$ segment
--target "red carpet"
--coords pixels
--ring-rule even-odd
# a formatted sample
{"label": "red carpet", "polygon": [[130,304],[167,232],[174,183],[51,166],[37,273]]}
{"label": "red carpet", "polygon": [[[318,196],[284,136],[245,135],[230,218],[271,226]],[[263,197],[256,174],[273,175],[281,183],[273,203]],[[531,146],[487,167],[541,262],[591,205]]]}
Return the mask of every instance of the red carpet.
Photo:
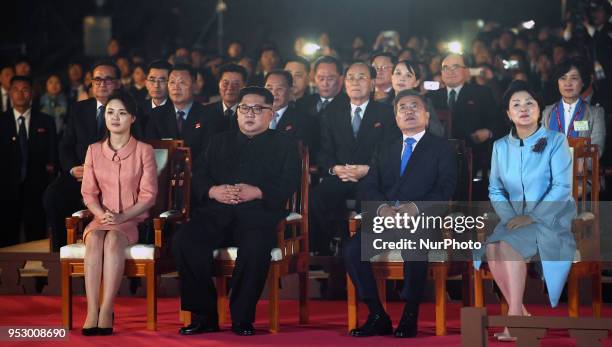
{"label": "red carpet", "polygon": [[[262,300],[258,306],[256,327],[258,335],[250,337],[239,337],[230,332],[227,325],[222,327],[223,332],[192,337],[183,337],[176,334],[180,324],[178,317],[178,298],[164,298],[159,300],[158,311],[158,332],[145,331],[145,301],[141,298],[118,298],[115,310],[115,335],[108,337],[82,337],[78,328],[71,332],[67,341],[49,341],[42,343],[0,341],[0,346],[128,346],[132,347],[143,346],[306,346],[374,346],[378,347],[397,346],[426,346],[431,347],[460,346],[459,315],[460,304],[450,304],[448,310],[448,319],[449,332],[447,336],[438,337],[434,336],[434,315],[432,303],[422,305],[419,336],[415,339],[399,340],[392,337],[352,338],[346,335],[346,303],[339,301],[311,301],[310,325],[298,326],[297,317],[297,301],[282,301],[281,332],[277,334],[267,333],[267,302]],[[34,296],[0,296],[0,326],[60,326],[60,297]],[[566,332],[553,332],[543,340],[543,346],[552,347],[575,346],[574,339],[568,338]],[[79,328],[84,319],[86,305],[83,297],[76,297],[74,301],[74,326]],[[567,311],[563,306],[555,310],[531,305],[527,308],[535,315],[565,315]],[[402,308],[402,303],[390,303],[390,313],[396,325]],[[605,304],[603,313],[604,317],[612,317],[612,306]],[[501,343],[490,340],[490,346],[513,346],[513,343]],[[604,346],[612,347],[612,336],[604,342]],[[497,313],[497,306],[490,306],[488,311],[492,314]],[[367,310],[364,306],[360,313],[365,317]],[[584,316],[590,314],[585,308]]]}

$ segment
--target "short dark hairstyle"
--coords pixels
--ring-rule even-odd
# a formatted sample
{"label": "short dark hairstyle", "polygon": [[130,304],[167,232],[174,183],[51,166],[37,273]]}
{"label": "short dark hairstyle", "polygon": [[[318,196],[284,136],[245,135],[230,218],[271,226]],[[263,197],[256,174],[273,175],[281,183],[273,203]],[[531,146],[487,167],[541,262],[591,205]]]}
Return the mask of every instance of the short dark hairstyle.
{"label": "short dark hairstyle", "polygon": [[354,61],[348,66],[344,72],[345,77],[351,67],[355,65],[362,65],[366,67],[369,71],[370,75],[370,77],[373,81],[376,78],[377,74],[376,69],[370,65],[365,62],[361,61]]}
{"label": "short dark hairstyle", "polygon": [[174,71],[186,71],[191,77],[194,82],[197,78],[197,74],[195,70],[192,66],[188,64],[181,63],[179,64],[175,64],[169,71],[169,75]]}
{"label": "short dark hairstyle", "polygon": [[30,58],[28,56],[24,55],[20,55],[15,58],[14,63],[15,67],[16,65],[22,63],[26,63],[31,66],[32,66],[32,62]]}
{"label": "short dark hairstyle", "polygon": [[339,59],[336,58],[331,56],[322,56],[315,61],[314,66],[314,68],[315,74],[320,64],[331,64],[335,65],[336,68],[339,75],[343,75],[343,66]]}
{"label": "short dark hairstyle", "polygon": [[291,73],[288,71],[280,69],[277,69],[270,71],[265,77],[263,82],[264,86],[267,82],[268,78],[272,75],[276,75],[284,77],[289,87],[293,86],[293,79]]}
{"label": "short dark hairstyle", "polygon": [[167,70],[169,73],[172,68],[172,65],[168,62],[165,60],[154,60],[147,66],[146,71],[145,71],[147,75],[149,74],[151,69],[156,69]]}
{"label": "short dark hairstyle", "polygon": [[285,62],[285,67],[287,63],[294,62],[301,64],[305,67],[305,69],[309,74],[310,70],[310,64],[306,58],[299,56],[293,56]]}
{"label": "short dark hairstyle", "polygon": [[405,97],[410,96],[418,98],[422,103],[425,108],[427,108],[427,102],[426,102],[424,97],[417,91],[412,89],[406,89],[401,91],[397,94],[393,100],[393,104],[394,112],[397,112],[397,106],[400,100]]}
{"label": "short dark hairstyle", "polygon": [[277,55],[279,55],[279,52],[277,47],[274,43],[268,42],[262,45],[259,51],[259,53],[258,57],[261,58],[261,56],[264,52],[269,51],[275,51],[273,52]]}
{"label": "short dark hairstyle", "polygon": [[505,110],[509,110],[510,108],[509,104],[512,97],[515,93],[520,92],[526,92],[532,96],[536,101],[540,110],[543,110],[542,106],[543,104],[542,100],[539,94],[535,92],[528,82],[520,80],[515,80],[510,83],[507,89],[504,93],[502,98],[503,106]]}
{"label": "short dark hairstyle", "polygon": [[580,76],[583,83],[583,86],[580,92],[584,92],[589,86],[591,82],[591,77],[593,68],[586,60],[580,57],[571,57],[562,61],[557,67],[554,74],[554,81],[558,81],[561,77],[568,73],[572,68],[576,68]]}
{"label": "short dark hairstyle", "polygon": [[393,54],[389,52],[381,51],[376,51],[371,54],[370,60],[370,64],[372,64],[375,58],[380,57],[385,57],[389,58],[392,64],[395,65],[397,62],[397,57]]}
{"label": "short dark hairstyle", "polygon": [[109,102],[112,100],[119,100],[124,106],[127,112],[131,114],[133,117],[137,117],[137,105],[133,97],[128,93],[120,89],[112,93],[108,100]]}
{"label": "short dark hairstyle", "polygon": [[92,73],[99,67],[104,66],[110,67],[114,70],[115,74],[115,78],[120,78],[121,74],[119,69],[116,64],[113,61],[106,59],[95,62],[91,69]]}
{"label": "short dark hairstyle", "polygon": [[248,73],[246,69],[242,66],[234,63],[229,63],[222,66],[221,67],[219,71],[219,75],[220,79],[222,77],[224,73],[232,72],[233,73],[237,73],[241,75],[244,82],[246,83],[248,78]]}
{"label": "short dark hairstyle", "polygon": [[24,82],[29,84],[31,88],[33,85],[33,81],[30,77],[26,76],[16,76],[18,75],[11,77],[10,83],[11,87],[14,83],[19,82]]}
{"label": "short dark hairstyle", "polygon": [[405,65],[407,69],[415,75],[416,80],[421,81],[422,76],[421,71],[418,64],[416,62],[409,60],[403,60],[394,64],[393,70],[391,71],[395,71],[396,67],[401,64]]}
{"label": "short dark hairstyle", "polygon": [[274,100],[274,97],[270,91],[265,88],[257,86],[249,86],[240,90],[239,96],[238,100],[241,101],[246,95],[253,94],[258,95],[264,97],[264,100],[266,104],[273,104]]}

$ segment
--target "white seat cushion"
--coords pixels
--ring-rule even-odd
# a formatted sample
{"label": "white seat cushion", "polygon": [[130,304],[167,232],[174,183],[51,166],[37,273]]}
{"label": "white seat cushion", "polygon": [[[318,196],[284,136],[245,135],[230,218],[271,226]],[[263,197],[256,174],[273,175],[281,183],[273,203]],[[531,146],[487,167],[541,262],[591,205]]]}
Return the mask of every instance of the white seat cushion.
{"label": "white seat cushion", "polygon": [[302,216],[300,214],[293,212],[292,212],[286,217],[286,221],[288,222],[300,220],[302,219]]}
{"label": "white seat cushion", "polygon": [[[153,260],[156,258],[155,249],[154,245],[146,244],[135,244],[125,248],[125,255],[126,259],[137,260]],[[84,243],[76,243],[61,247],[60,252],[60,259],[83,259],[85,255],[85,251],[86,247]]]}
{"label": "white seat cushion", "polygon": [[[237,260],[238,247],[229,247],[227,248],[223,248],[217,249],[213,251],[213,258],[219,260]],[[282,252],[280,248],[273,248],[271,252],[271,261],[278,261],[282,260],[283,256]]]}

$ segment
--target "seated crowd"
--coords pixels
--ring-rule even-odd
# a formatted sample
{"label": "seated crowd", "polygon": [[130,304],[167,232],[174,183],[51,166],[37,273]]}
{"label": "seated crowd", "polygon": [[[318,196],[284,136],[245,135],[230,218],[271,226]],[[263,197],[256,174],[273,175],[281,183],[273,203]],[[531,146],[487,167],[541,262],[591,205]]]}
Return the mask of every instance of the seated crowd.
{"label": "seated crowd", "polygon": [[[378,208],[379,215],[419,214],[421,201],[447,201],[454,196],[457,180],[455,152],[447,139],[459,139],[474,153],[474,200],[492,200],[501,220],[479,259],[489,258],[490,269],[514,316],[528,314],[522,305],[524,284],[509,279],[525,277],[525,262],[502,262],[499,257],[508,256],[521,260],[549,256],[536,239],[544,238],[569,252],[575,247],[570,234],[551,232],[556,226],[534,211],[512,209],[516,201],[570,201],[570,155],[567,138],[585,137],[598,146],[601,160],[605,160],[607,112],[610,112],[611,56],[601,53],[594,59],[591,45],[581,45],[560,29],[516,32],[488,27],[474,39],[471,51],[462,55],[430,47],[426,39],[411,36],[406,45],[387,47],[378,39],[370,55],[356,38],[351,58],[342,60],[326,40],[320,55],[309,60],[297,55],[283,62],[275,45],[262,46],[257,64],[245,55],[241,42],[231,42],[225,58],[180,46],[172,56],[145,64],[143,57],[121,55],[116,39],[109,44],[109,56],[90,66],[74,61],[67,65],[65,84],[62,73],[52,73],[39,80],[26,56],[0,69],[1,101],[0,151],[6,163],[0,177],[3,205],[9,207],[9,225],[0,237],[0,247],[50,237],[55,253],[66,244],[65,217],[86,207],[95,217],[85,230],[87,311],[83,335],[112,334],[113,304],[123,270],[123,247],[138,242],[137,224],[145,219],[157,192],[154,156],[146,140],[182,139],[191,152],[194,164],[191,220],[177,231],[172,246],[181,282],[181,307],[193,313],[192,324],[179,330],[184,335],[218,331],[215,288],[211,278],[212,251],[232,240],[240,246],[230,300],[232,331],[240,335],[253,335],[256,303],[263,290],[275,241],[274,227],[286,216],[285,202],[299,188],[300,168],[298,142],[309,148],[311,164],[310,249],[313,255],[337,255],[342,252],[348,273],[370,312],[367,323],[351,332],[354,337],[389,334],[408,338],[417,334],[417,318],[427,272],[427,254],[412,254],[404,269],[405,283],[401,293],[406,305],[396,331],[381,304],[369,263],[361,261],[361,234],[348,238],[345,216],[363,201],[398,202]],[[600,23],[588,34],[612,47],[609,23]],[[515,164],[525,142],[530,149],[544,137],[544,149],[527,153],[526,167]],[[549,286],[560,284],[568,272],[560,272],[561,279],[544,276]],[[598,76],[595,70],[603,66],[607,77]],[[104,280],[103,297],[99,296],[101,276]],[[524,178],[531,183],[522,185],[515,180]],[[567,210],[545,212],[571,215]]]}

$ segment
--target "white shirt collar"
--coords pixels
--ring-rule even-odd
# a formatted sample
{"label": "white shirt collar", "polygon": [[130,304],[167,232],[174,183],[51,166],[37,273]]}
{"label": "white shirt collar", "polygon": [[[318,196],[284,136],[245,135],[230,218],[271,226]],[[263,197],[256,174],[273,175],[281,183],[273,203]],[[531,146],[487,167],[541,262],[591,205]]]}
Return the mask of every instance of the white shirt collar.
{"label": "white shirt collar", "polygon": [[422,138],[424,135],[426,131],[424,130],[412,136],[404,135],[403,136],[403,140],[405,144],[405,140],[409,137],[413,138],[416,142],[413,144],[413,148],[415,147]]}
{"label": "white shirt collar", "polygon": [[360,105],[356,105],[352,103],[351,104],[351,119],[355,113],[356,108],[359,107],[361,110],[360,117],[363,119],[366,109],[369,103],[369,99],[362,104]]}
{"label": "white shirt collar", "polygon": [[96,113],[97,111],[101,106],[106,106],[100,102],[100,101],[96,99]]}
{"label": "white shirt collar", "polygon": [[321,96],[320,97],[321,102],[325,102],[327,100],[328,102],[332,102],[334,98],[335,97],[330,97],[326,98]]}
{"label": "white shirt collar", "polygon": [[564,100],[562,101],[563,103],[564,112],[567,113],[571,110],[573,114],[573,112],[578,102],[578,98],[576,101],[571,104],[566,103]]}
{"label": "white shirt collar", "polygon": [[156,109],[154,108],[159,107],[165,105],[167,102],[168,98],[167,98],[163,100],[163,102],[158,105],[156,105],[153,100],[154,99],[151,99],[151,103],[152,109]]}
{"label": "white shirt collar", "polygon": [[[225,113],[229,107],[227,107],[225,103],[222,101],[221,101],[223,109],[224,114]],[[235,112],[238,104],[236,104],[230,108],[233,112]]]}
{"label": "white shirt collar", "polygon": [[280,120],[288,108],[288,105],[284,107],[275,112],[275,116],[277,113],[278,117],[277,121],[281,121]]}
{"label": "white shirt collar", "polygon": [[2,87],[0,87],[0,88],[2,95],[8,95],[8,91],[6,90]]}
{"label": "white shirt collar", "polygon": [[457,99],[459,95],[462,88],[463,88],[464,84],[462,84],[454,88],[447,87],[447,97],[451,96],[450,95],[451,90],[455,90],[456,94],[456,99]]}
{"label": "white shirt collar", "polygon": [[19,122],[18,120],[20,116],[24,116],[25,120],[26,133],[29,133],[29,127],[31,115],[31,107],[22,114],[18,112],[15,108],[12,108],[17,129],[17,134],[19,131]]}

